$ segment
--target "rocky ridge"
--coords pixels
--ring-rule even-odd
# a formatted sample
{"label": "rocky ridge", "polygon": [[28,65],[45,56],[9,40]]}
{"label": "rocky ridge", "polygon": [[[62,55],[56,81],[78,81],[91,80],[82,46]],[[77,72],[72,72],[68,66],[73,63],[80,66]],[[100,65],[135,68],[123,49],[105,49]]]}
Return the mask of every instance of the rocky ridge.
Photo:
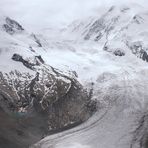
{"label": "rocky ridge", "polygon": [[[18,148],[23,147],[25,148],[34,143],[38,141],[47,135],[52,134],[59,131],[70,128],[79,124],[85,121],[95,112],[96,108],[96,103],[90,99],[89,95],[79,82],[73,73],[67,75],[61,71],[47,64],[44,60],[45,59],[36,52],[39,50],[44,50],[38,38],[34,35],[29,35],[23,27],[18,23],[10,18],[6,17],[3,24],[1,28],[1,32],[5,35],[3,40],[4,48],[2,44],[1,51],[1,55],[0,76],[0,112],[1,116],[0,129],[0,147],[7,148]],[[24,41],[25,48],[19,45],[21,44],[20,38],[27,38],[27,42]],[[5,64],[9,66],[6,69]],[[17,37],[19,34],[19,40]],[[31,45],[27,43],[31,43]]]}

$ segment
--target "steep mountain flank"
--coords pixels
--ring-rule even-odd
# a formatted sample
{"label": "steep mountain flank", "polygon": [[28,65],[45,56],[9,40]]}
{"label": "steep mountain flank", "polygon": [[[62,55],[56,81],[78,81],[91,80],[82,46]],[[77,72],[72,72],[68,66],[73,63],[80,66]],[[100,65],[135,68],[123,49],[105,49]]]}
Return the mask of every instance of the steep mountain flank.
{"label": "steep mountain flank", "polygon": [[[4,23],[2,26],[1,31],[4,35],[1,39],[2,43],[0,50],[1,50],[0,57],[0,126],[0,148],[26,148],[30,145],[40,140],[47,135],[67,129],[75,126],[85,121],[95,112],[96,108],[95,102],[90,99],[86,91],[78,81],[74,75],[67,75],[51,66],[47,64],[44,60],[44,58],[37,53],[38,50],[43,51],[41,44],[35,35],[33,35],[33,39],[27,32],[23,32],[24,30],[20,24],[13,20],[9,18],[5,18]],[[35,51],[30,50],[30,48],[35,49]],[[33,46],[31,48],[29,43]]]}

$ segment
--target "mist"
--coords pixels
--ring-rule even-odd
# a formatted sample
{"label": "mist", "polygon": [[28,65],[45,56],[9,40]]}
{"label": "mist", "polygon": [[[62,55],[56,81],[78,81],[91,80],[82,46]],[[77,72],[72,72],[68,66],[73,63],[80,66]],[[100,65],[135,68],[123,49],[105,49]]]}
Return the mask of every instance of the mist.
{"label": "mist", "polygon": [[132,3],[136,3],[141,5],[145,7],[147,7],[148,5],[146,0],[139,0],[141,1],[135,0],[124,0],[124,2],[121,2],[121,0],[1,0],[0,3],[0,13],[1,13],[6,16],[9,16],[15,19],[25,26],[24,27],[31,30],[34,29],[39,29],[51,27],[61,27],[68,24],[74,20],[79,18],[84,17],[98,13],[98,14],[102,12],[103,12],[104,8],[111,7],[109,6],[123,4],[129,5],[127,4]]}

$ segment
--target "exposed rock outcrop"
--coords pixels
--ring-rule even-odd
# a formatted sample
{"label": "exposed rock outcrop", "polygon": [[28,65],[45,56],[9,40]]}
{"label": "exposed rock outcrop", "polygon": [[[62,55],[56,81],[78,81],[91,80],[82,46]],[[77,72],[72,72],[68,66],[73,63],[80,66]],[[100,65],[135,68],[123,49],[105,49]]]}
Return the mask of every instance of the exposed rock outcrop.
{"label": "exposed rock outcrop", "polygon": [[119,56],[124,56],[125,54],[121,49],[117,49],[114,51],[114,55]]}
{"label": "exposed rock outcrop", "polygon": [[12,57],[12,60],[22,62],[23,64],[23,65],[32,70],[34,70],[34,67],[32,67],[36,65],[32,63],[30,63],[26,60],[22,59],[24,58],[18,54],[14,54]]}
{"label": "exposed rock outcrop", "polygon": [[46,135],[70,128],[79,124],[86,120],[94,113],[96,109],[96,105],[94,101],[91,101],[87,93],[83,88],[81,84],[74,78],[65,75],[60,72],[52,67],[44,64],[44,61],[41,56],[37,56],[34,58],[41,62],[38,64],[34,64],[27,62],[29,61],[24,60],[22,56],[18,54],[14,54],[12,59],[17,62],[22,62],[24,66],[25,66],[37,74],[23,73],[16,70],[9,73],[0,73],[0,114],[3,116],[0,116],[0,130],[0,140],[0,147],[1,145],[5,148],[25,148],[34,143],[38,141]]}
{"label": "exposed rock outcrop", "polygon": [[133,54],[134,54],[138,57],[147,62],[148,62],[148,59],[147,48],[143,46],[143,45],[140,41],[136,41],[138,42],[127,43],[128,48],[129,47]]}
{"label": "exposed rock outcrop", "polygon": [[139,147],[140,148],[147,148],[148,146],[148,127],[147,129],[148,125],[148,116],[146,112],[141,118],[138,123],[138,125],[135,131],[134,132],[133,140],[131,144],[131,148]]}
{"label": "exposed rock outcrop", "polygon": [[33,37],[34,41],[37,43],[38,47],[42,47],[41,41],[39,39],[35,34],[31,34],[31,37]]}
{"label": "exposed rock outcrop", "polygon": [[33,62],[28,61],[24,59],[23,58],[21,55],[15,53],[14,55],[13,53],[12,60],[20,62],[25,66],[30,69],[33,70],[35,70],[35,67],[33,66],[39,66],[43,64],[45,64],[45,63],[41,56],[39,55],[40,56],[35,56]]}
{"label": "exposed rock outcrop", "polygon": [[5,24],[3,24],[3,29],[8,33],[11,35],[15,34],[13,33],[18,33],[24,31],[24,29],[19,23],[12,19],[8,17],[6,17],[5,20]]}

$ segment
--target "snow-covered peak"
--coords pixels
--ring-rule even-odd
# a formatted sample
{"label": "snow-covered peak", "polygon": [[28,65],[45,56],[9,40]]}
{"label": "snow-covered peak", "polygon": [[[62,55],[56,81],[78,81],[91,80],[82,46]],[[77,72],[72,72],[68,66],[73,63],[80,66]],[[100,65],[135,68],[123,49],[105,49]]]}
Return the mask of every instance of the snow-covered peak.
{"label": "snow-covered peak", "polygon": [[24,29],[18,22],[14,20],[9,17],[2,17],[1,20],[0,24],[1,30],[5,30],[4,31],[11,35],[18,33],[20,33],[24,31]]}
{"label": "snow-covered peak", "polygon": [[[68,25],[67,34],[70,34],[70,38],[71,37],[78,42],[86,41],[85,42],[91,41],[95,41],[100,45],[104,46],[104,50],[114,53],[119,53],[119,49],[120,49],[120,53],[125,53],[130,51],[137,56],[143,59],[147,61],[145,58],[143,58],[143,54],[146,54],[146,58],[147,56],[148,41],[147,43],[148,35],[148,28],[147,30],[148,22],[148,11],[141,6],[136,4],[131,4],[127,6],[123,5],[115,6],[113,6],[108,9],[103,15],[99,16],[95,15],[95,16],[88,17],[82,20],[80,20],[73,22],[69,27]],[[140,48],[141,47],[138,51],[134,52],[132,47],[131,46],[135,44],[133,43],[139,42],[139,40],[141,44]]]}
{"label": "snow-covered peak", "polygon": [[134,18],[137,19],[139,19],[135,17],[139,15],[137,14],[145,13],[145,9],[142,9],[144,8],[138,5],[134,4],[131,6],[113,6],[111,7],[102,15],[89,16],[84,19],[84,18],[81,20],[75,21],[68,27],[69,32],[73,32],[75,35],[77,40],[78,39],[82,39],[82,38],[86,40],[90,39],[95,40],[99,40],[102,36],[108,32],[117,28],[121,28],[123,27]]}

